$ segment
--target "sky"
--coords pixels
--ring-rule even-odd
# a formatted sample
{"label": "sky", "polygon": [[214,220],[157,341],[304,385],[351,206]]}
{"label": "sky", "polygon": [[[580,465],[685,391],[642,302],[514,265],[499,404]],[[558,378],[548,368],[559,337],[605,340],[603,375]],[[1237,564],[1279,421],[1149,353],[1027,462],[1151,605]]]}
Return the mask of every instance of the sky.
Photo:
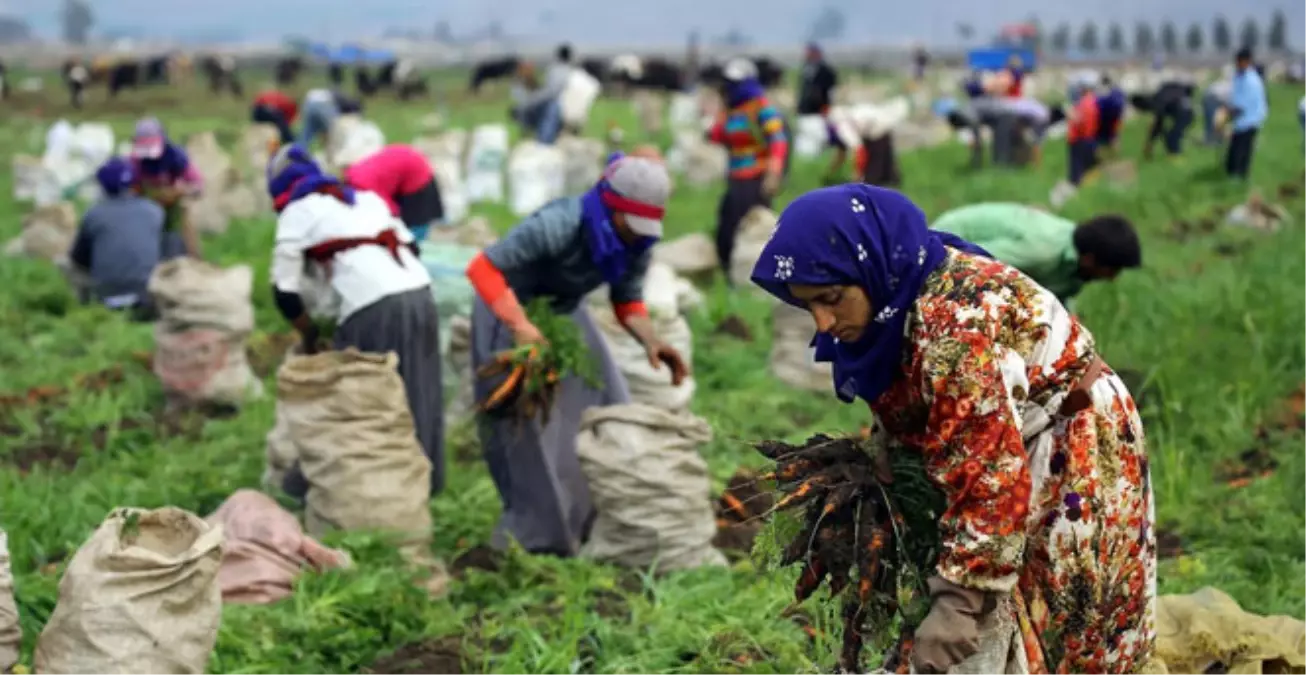
{"label": "sky", "polygon": [[[803,40],[814,17],[827,4],[845,12],[848,21],[842,44],[901,44],[916,40],[929,44],[956,44],[956,23],[970,23],[980,36],[992,34],[1001,25],[1035,15],[1048,27],[1067,21],[1077,26],[1087,20],[1121,22],[1131,37],[1133,24],[1140,20],[1156,24],[1169,19],[1183,28],[1196,20],[1208,28],[1214,15],[1222,13],[1237,26],[1249,16],[1265,25],[1276,8],[1288,18],[1290,43],[1301,46],[1306,32],[1306,5],[1300,0],[1056,0],[915,0],[904,4],[874,0],[492,0],[90,0],[100,28],[131,28],[134,32],[183,39],[205,34],[239,34],[253,40],[273,40],[292,33],[328,41],[366,38],[395,27],[430,31],[439,20],[447,21],[457,35],[499,19],[508,34],[533,37],[544,42],[567,40],[583,45],[663,46],[682,43],[689,32],[698,28],[706,39],[735,27],[761,44],[781,44]],[[0,13],[24,16],[40,36],[57,36],[62,0],[0,0]]]}

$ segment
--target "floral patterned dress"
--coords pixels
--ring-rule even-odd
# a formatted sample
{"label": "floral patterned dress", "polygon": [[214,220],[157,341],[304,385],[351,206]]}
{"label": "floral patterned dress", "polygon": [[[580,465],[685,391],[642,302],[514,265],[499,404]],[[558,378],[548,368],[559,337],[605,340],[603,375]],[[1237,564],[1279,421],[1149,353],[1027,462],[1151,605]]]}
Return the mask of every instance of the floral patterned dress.
{"label": "floral patterned dress", "polygon": [[915,450],[924,453],[930,479],[946,494],[948,506],[940,521],[943,546],[936,573],[960,586],[1013,595],[1009,603],[1025,649],[1018,668],[1031,672],[1129,673],[1147,661],[1153,647],[1156,574],[1152,495],[1141,421],[1124,383],[1107,367],[1090,389],[1092,405],[1066,418],[1057,414],[1063,399],[1096,357],[1092,336],[1051,294],[1018,271],[1001,263],[949,249],[947,259],[927,278],[907,324],[902,377],[872,404],[879,436],[892,452]]}

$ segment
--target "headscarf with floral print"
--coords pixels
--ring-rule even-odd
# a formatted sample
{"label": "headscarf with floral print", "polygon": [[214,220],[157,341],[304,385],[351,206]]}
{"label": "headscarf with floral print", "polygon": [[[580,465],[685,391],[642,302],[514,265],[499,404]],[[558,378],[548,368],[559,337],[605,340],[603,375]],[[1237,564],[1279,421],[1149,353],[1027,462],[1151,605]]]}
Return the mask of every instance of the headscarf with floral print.
{"label": "headscarf with floral print", "polygon": [[902,193],[864,184],[849,184],[815,190],[798,197],[781,213],[777,226],[754,268],[751,278],[755,284],[787,304],[806,309],[805,303],[792,295],[788,285],[858,285],[867,292],[874,317],[861,338],[855,343],[841,342],[831,334],[817,334],[812,342],[817,362],[832,362],[835,392],[842,401],[852,402],[857,396],[871,403],[890,386],[900,371],[906,319],[927,276],[945,260],[945,246],[991,258],[982,248],[951,234],[929,230],[925,214]]}

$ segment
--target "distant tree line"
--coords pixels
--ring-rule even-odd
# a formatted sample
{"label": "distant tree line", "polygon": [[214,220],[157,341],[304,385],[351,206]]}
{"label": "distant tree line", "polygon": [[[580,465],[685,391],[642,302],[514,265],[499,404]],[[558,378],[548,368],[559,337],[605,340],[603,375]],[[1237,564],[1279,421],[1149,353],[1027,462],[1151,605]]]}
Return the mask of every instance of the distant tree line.
{"label": "distant tree line", "polygon": [[1146,22],[1139,22],[1134,27],[1131,43],[1127,42],[1124,26],[1116,22],[1111,22],[1102,27],[1091,21],[1079,26],[1078,30],[1066,23],[1056,26],[1047,37],[1045,45],[1051,52],[1064,54],[1075,49],[1083,53],[1121,55],[1131,53],[1142,56],[1158,53],[1173,55],[1183,52],[1228,54],[1238,48],[1248,47],[1254,50],[1266,49],[1273,52],[1287,50],[1287,23],[1285,14],[1275,10],[1265,31],[1254,19],[1249,18],[1242,23],[1236,41],[1229,21],[1223,16],[1216,16],[1209,25],[1209,33],[1202,24],[1194,22],[1182,31],[1173,22],[1165,21],[1156,28]]}

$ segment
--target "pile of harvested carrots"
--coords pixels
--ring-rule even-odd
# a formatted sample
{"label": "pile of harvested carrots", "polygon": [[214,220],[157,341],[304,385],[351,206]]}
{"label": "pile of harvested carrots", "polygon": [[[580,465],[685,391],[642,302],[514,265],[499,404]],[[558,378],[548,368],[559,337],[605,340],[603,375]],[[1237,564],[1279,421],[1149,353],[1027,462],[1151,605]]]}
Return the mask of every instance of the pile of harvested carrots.
{"label": "pile of harvested carrots", "polygon": [[[929,607],[922,571],[929,568],[937,551],[937,531],[919,531],[916,522],[933,523],[940,512],[937,495],[926,480],[922,466],[896,465],[871,453],[864,438],[833,438],[820,434],[797,446],[771,441],[760,443],[755,449],[776,463],[774,471],[759,478],[774,481],[783,497],[775,504],[776,512],[805,507],[803,524],[781,552],[781,566],[803,563],[795,588],[795,602],[802,603],[825,583],[832,597],[843,594],[843,635],[838,667],[843,672],[863,672],[860,656],[867,637],[885,638],[895,619],[901,628],[895,645],[890,644],[884,668],[891,672],[907,664],[912,632]],[[887,483],[879,479],[887,473],[892,477]]]}

